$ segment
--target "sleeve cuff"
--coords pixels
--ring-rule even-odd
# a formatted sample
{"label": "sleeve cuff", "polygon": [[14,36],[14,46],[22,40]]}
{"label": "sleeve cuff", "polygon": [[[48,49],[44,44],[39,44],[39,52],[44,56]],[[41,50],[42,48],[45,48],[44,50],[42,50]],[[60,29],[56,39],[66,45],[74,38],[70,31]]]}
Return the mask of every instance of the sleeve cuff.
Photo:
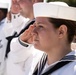
{"label": "sleeve cuff", "polygon": [[18,39],[18,40],[21,45],[25,47],[30,47],[28,46],[32,44],[30,44],[26,43],[21,40],[19,36]]}

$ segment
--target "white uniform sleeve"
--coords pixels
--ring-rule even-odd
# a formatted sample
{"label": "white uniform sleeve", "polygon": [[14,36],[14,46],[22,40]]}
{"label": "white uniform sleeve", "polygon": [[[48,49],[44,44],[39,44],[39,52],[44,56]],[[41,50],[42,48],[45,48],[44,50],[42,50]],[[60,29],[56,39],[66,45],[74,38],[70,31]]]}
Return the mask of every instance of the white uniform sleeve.
{"label": "white uniform sleeve", "polygon": [[[31,45],[27,46],[29,47],[25,47],[23,46],[19,43],[18,38],[14,38],[11,42],[11,50],[8,55],[8,57],[6,63],[6,70],[5,75],[28,75],[28,73],[32,63],[31,63],[33,59],[32,50],[30,48],[33,46]],[[25,70],[24,71],[24,69],[25,69]]]}
{"label": "white uniform sleeve", "polygon": [[32,54],[33,50],[30,49],[32,45],[30,43],[28,47],[25,47],[20,44],[18,38],[14,38],[11,42],[10,46],[10,50],[11,50],[8,55],[8,58],[12,57],[13,59],[13,61],[24,61],[25,60]]}

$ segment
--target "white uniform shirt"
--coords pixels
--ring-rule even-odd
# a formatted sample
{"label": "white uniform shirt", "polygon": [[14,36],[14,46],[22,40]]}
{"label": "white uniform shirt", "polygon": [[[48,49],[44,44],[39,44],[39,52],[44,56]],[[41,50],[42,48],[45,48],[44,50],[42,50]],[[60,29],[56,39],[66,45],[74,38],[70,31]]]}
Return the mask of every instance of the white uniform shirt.
{"label": "white uniform shirt", "polygon": [[8,22],[8,19],[6,19],[7,21],[6,20],[6,25],[3,29],[5,33],[5,35],[6,37],[11,36],[15,33],[13,32],[17,32],[18,35],[19,33],[24,27],[26,23],[29,19],[27,19],[23,17],[19,14],[11,14],[11,18],[12,16],[11,21],[12,22]]}
{"label": "white uniform shirt", "polygon": [[[21,16],[18,16],[18,14],[12,14],[12,16],[11,14],[12,18],[11,22],[7,22],[7,17],[6,19],[1,21],[0,24],[1,24],[0,27],[0,47],[2,47],[1,51],[0,52],[0,59],[3,63],[4,60],[3,61],[5,54],[7,44],[7,40],[4,38],[10,36],[13,34],[14,34],[15,30],[18,34],[20,32],[23,26],[25,26],[25,24],[24,23],[27,22],[27,19],[23,20],[25,19]],[[3,68],[4,67],[5,69],[6,65],[4,63],[6,62],[6,60],[2,65],[2,69],[1,66],[0,67],[1,68],[0,71],[0,75],[5,75],[1,73],[3,73],[3,72],[6,74]],[[14,17],[15,15],[15,19]],[[4,21],[5,21],[5,22],[4,23]],[[26,22],[24,22],[24,21],[25,21]],[[2,30],[1,31],[1,29],[2,29]],[[3,49],[5,50],[2,50]],[[4,54],[4,55],[3,56],[3,54]]]}
{"label": "white uniform shirt", "polygon": [[5,55],[7,43],[7,41],[5,37],[4,30],[3,32],[3,28],[5,25],[5,19],[3,19],[0,23],[0,75],[3,75],[5,65],[4,58],[5,60]]}

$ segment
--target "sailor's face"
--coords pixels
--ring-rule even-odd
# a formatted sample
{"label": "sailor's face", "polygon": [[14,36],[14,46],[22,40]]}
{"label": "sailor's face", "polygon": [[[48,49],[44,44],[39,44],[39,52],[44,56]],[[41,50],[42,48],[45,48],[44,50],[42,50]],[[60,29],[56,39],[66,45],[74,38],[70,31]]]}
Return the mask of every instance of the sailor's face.
{"label": "sailor's face", "polygon": [[28,17],[30,12],[31,12],[32,9],[33,11],[33,5],[31,0],[17,0],[18,3],[20,7],[20,11],[21,15],[22,15],[27,18]]}
{"label": "sailor's face", "polygon": [[35,27],[33,31],[33,43],[35,48],[42,50],[49,50],[54,47],[56,46],[58,40],[58,36],[57,31],[54,27],[53,24],[48,21],[48,18],[43,17],[39,17],[35,19],[37,20],[36,21],[34,25],[35,25]]}
{"label": "sailor's face", "polygon": [[17,1],[18,0],[12,0],[11,8],[11,12],[15,14],[21,13],[20,12],[20,7]]}

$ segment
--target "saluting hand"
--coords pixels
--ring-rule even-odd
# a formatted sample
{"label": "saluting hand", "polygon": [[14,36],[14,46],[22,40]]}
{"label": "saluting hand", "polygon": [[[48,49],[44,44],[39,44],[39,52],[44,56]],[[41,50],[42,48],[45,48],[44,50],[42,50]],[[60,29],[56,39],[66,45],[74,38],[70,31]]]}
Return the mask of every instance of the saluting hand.
{"label": "saluting hand", "polygon": [[33,35],[31,34],[34,28],[34,25],[30,25],[30,27],[21,34],[20,39],[25,42],[31,44],[33,43]]}

